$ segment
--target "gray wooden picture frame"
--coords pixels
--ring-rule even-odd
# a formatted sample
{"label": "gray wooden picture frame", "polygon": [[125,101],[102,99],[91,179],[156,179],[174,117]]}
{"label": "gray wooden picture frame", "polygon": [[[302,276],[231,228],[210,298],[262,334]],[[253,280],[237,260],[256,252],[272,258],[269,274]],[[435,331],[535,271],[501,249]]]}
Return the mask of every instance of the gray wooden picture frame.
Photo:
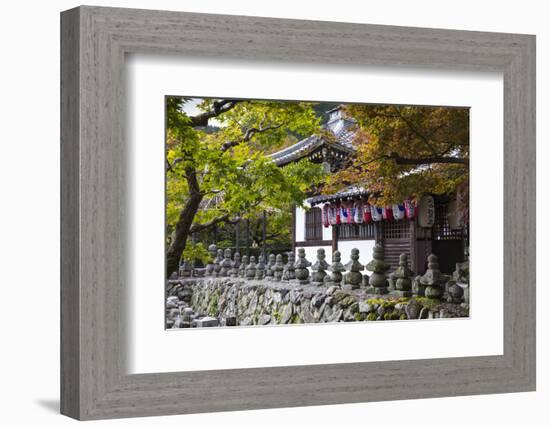
{"label": "gray wooden picture frame", "polygon": [[[535,36],[508,34],[292,20],[82,6],[61,13],[61,413],[81,420],[221,411],[527,391],[535,390]],[[124,298],[127,240],[125,223],[126,153],[124,121],[124,62],[126,53],[157,53],[199,57],[293,61],[310,64],[381,65],[459,70],[486,70],[503,72],[504,84],[504,320],[503,355],[453,358],[127,375],[125,368],[126,331]]]}

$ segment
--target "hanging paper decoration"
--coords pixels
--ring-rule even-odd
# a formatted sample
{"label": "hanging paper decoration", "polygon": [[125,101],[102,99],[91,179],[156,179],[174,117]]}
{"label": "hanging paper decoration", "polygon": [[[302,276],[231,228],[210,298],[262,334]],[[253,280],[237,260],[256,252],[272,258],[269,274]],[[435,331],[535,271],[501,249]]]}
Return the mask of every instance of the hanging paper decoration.
{"label": "hanging paper decoration", "polygon": [[341,223],[344,224],[350,224],[352,219],[351,218],[351,203],[349,202],[341,202],[340,207],[340,211]]}
{"label": "hanging paper decoration", "polygon": [[329,204],[324,204],[322,210],[322,218],[323,226],[325,227],[329,227],[330,224],[329,219]]}
{"label": "hanging paper decoration", "polygon": [[382,209],[382,216],[384,220],[388,220],[388,221],[393,219],[393,213],[391,207],[386,206],[386,207]]}
{"label": "hanging paper decoration", "polygon": [[408,199],[404,201],[405,213],[406,218],[411,219],[413,219],[416,215],[416,206],[412,200]]}
{"label": "hanging paper decoration", "polygon": [[338,201],[336,204],[336,225],[340,225],[341,223],[341,213],[340,204]]}
{"label": "hanging paper decoration", "polygon": [[367,203],[363,203],[363,222],[368,223],[372,222],[371,205]]}
{"label": "hanging paper decoration", "polygon": [[377,222],[382,220],[382,208],[372,205],[371,206],[371,212],[372,220]]}
{"label": "hanging paper decoration", "polygon": [[405,216],[405,209],[404,205],[398,204],[393,204],[392,207],[393,218],[397,220],[400,220],[404,218]]}
{"label": "hanging paper decoration", "polygon": [[353,222],[358,224],[363,223],[364,218],[363,215],[363,205],[362,201],[357,201],[353,204],[352,211]]}
{"label": "hanging paper decoration", "polygon": [[337,214],[338,210],[335,204],[332,204],[328,205],[328,215],[329,225],[337,225]]}
{"label": "hanging paper decoration", "polygon": [[435,222],[435,205],[434,198],[429,195],[424,195],[420,200],[418,207],[418,222],[421,227],[428,228],[433,226]]}

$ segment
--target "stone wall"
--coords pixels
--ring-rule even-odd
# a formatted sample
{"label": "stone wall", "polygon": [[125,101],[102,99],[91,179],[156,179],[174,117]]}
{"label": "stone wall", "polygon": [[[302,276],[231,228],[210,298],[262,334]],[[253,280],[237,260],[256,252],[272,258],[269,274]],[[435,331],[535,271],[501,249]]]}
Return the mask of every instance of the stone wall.
{"label": "stone wall", "polygon": [[298,285],[287,282],[278,282],[247,280],[236,278],[205,278],[170,280],[167,287],[167,328],[218,326],[238,326],[363,321],[390,320],[404,320],[438,318],[469,317],[469,308],[467,303],[457,304],[445,303],[423,297],[403,298],[391,294],[381,295],[368,294],[365,289],[344,290],[337,286]]}

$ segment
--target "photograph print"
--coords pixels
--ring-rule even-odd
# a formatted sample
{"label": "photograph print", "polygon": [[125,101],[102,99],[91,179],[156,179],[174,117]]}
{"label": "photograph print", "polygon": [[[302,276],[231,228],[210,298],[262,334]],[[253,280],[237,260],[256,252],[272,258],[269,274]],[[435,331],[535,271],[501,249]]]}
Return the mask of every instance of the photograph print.
{"label": "photograph print", "polygon": [[165,313],[166,329],[240,327],[357,322],[463,318],[469,317],[469,108],[452,106],[433,106],[165,96],[165,187],[166,247]]}

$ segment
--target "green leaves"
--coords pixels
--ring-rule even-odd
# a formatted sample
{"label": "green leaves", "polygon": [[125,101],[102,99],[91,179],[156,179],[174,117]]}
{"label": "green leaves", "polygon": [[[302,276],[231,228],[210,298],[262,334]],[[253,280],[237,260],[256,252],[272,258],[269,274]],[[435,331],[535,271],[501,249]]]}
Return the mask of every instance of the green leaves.
{"label": "green leaves", "polygon": [[194,224],[205,224],[222,217],[232,219],[238,216],[242,218],[254,218],[263,210],[278,211],[289,211],[292,204],[301,205],[309,189],[320,182],[323,177],[321,166],[304,161],[279,169],[266,155],[294,141],[320,130],[319,120],[314,111],[312,103],[293,103],[270,101],[239,101],[226,110],[218,114],[220,105],[229,105],[222,100],[206,99],[196,105],[203,115],[215,114],[216,129],[192,126],[196,121],[184,112],[185,103],[190,101],[184,98],[168,97],[166,102],[167,114],[167,151],[166,212],[169,231],[173,230],[192,189],[187,174],[190,170],[195,171],[203,200],[201,208],[194,217]]}
{"label": "green leaves", "polygon": [[349,167],[331,176],[323,191],[331,193],[341,188],[342,183],[362,185],[374,194],[370,197],[380,204],[398,203],[408,197],[413,197],[426,193],[448,194],[453,192],[460,186],[468,182],[469,142],[469,108],[404,106],[350,105],[346,107],[347,114],[357,120],[360,128],[354,141],[357,148],[357,155]]}

